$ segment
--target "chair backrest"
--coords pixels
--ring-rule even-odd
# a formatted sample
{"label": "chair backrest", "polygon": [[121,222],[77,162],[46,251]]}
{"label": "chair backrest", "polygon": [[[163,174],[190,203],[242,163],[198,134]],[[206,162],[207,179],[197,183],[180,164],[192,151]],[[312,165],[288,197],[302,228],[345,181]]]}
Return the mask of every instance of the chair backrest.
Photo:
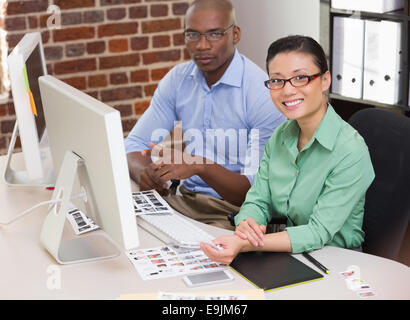
{"label": "chair backrest", "polygon": [[368,147],[375,172],[375,178],[366,194],[365,209],[363,227],[365,234],[365,239],[362,247],[364,252],[395,260],[398,260],[400,248],[410,221],[410,118],[385,110],[372,108],[358,111],[349,119],[349,123],[357,130],[364,139]]}

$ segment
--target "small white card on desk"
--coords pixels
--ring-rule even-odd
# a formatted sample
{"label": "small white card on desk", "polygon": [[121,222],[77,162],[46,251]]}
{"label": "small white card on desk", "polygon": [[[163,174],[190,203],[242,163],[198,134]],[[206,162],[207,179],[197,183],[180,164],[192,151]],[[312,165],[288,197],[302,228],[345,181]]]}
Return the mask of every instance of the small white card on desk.
{"label": "small white card on desk", "polygon": [[159,194],[156,190],[146,190],[148,191],[135,192],[132,194],[134,205],[135,215],[139,215],[156,213],[160,213],[173,212],[172,208],[168,204]]}
{"label": "small white card on desk", "polygon": [[200,273],[219,270],[224,270],[228,268],[225,265],[214,262],[208,258],[200,248],[187,248],[176,245],[169,244],[160,247],[147,249],[138,249],[126,251],[126,254],[143,280],[148,280],[195,273]]}

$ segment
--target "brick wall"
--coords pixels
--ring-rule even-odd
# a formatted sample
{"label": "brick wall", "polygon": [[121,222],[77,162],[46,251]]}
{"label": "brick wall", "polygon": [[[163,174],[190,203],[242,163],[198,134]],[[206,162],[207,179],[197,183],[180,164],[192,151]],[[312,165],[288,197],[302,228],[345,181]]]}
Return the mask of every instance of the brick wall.
{"label": "brick wall", "polygon": [[[6,0],[6,13],[0,27],[6,30],[9,53],[26,32],[41,31],[48,73],[114,107],[121,112],[124,134],[128,133],[142,113],[146,110],[158,82],[171,67],[189,58],[185,48],[182,34],[184,14],[191,0],[62,0]],[[6,154],[15,120],[14,108],[11,98],[0,103],[0,154]],[[49,28],[48,22],[56,22],[46,10],[52,5],[57,5],[60,10],[61,29]]]}

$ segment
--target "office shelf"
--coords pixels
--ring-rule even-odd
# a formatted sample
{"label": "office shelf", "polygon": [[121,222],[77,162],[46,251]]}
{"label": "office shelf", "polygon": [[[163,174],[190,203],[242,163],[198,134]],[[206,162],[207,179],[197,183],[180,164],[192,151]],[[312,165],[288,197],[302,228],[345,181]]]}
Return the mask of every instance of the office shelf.
{"label": "office shelf", "polygon": [[408,106],[409,96],[409,59],[410,27],[409,0],[402,0],[404,4],[404,9],[383,13],[378,13],[362,11],[336,9],[329,6],[329,53],[330,71],[333,72],[333,22],[335,17],[349,17],[357,19],[361,19],[381,21],[385,20],[399,22],[402,24],[401,35],[401,44],[402,48],[401,61],[399,100],[399,104],[388,104],[370,100],[353,98],[340,95],[332,92],[332,88],[330,89],[329,98],[330,102],[341,108],[348,108],[353,109],[346,113],[345,110],[335,110],[338,112],[350,115],[361,108],[370,107],[378,107],[394,109],[406,116],[410,114],[410,106]]}

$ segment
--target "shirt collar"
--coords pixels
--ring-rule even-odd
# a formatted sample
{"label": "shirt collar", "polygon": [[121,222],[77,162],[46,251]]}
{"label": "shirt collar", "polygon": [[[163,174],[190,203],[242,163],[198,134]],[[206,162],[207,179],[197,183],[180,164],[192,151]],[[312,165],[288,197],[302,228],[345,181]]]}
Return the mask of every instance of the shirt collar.
{"label": "shirt collar", "polygon": [[334,146],[341,127],[341,123],[340,118],[334,110],[332,106],[328,103],[328,108],[326,113],[324,117],[315,132],[313,137],[324,147],[332,152]]}
{"label": "shirt collar", "polygon": [[[237,87],[241,87],[242,83],[243,73],[244,67],[244,63],[237,49],[235,47],[234,56],[231,62],[225,72],[222,76],[213,86],[215,86],[221,83]],[[199,68],[194,63],[194,67],[190,75],[199,82],[201,82],[205,80],[203,75]]]}
{"label": "shirt collar", "polygon": [[[328,108],[325,115],[321,121],[312,138],[311,141],[317,140],[322,146],[330,151],[332,151],[336,142],[337,137],[341,127],[341,123],[340,118],[334,110],[332,106],[328,103]],[[300,130],[296,120],[291,120],[284,126],[282,130],[283,138],[283,142],[289,149],[297,143],[297,138],[299,134]],[[308,142],[307,146],[309,146],[313,143]]]}

